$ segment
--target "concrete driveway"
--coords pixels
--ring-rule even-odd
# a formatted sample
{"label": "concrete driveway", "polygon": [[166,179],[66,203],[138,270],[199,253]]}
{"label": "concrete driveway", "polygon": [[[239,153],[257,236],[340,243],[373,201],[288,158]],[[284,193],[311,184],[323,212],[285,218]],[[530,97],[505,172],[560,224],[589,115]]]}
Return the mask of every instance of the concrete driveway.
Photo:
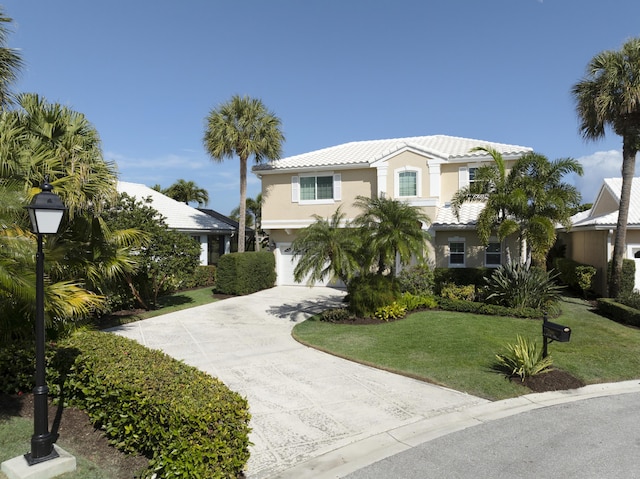
{"label": "concrete driveway", "polygon": [[[148,347],[158,349],[220,379],[230,388],[248,398],[252,417],[251,456],[245,472],[250,479],[284,477],[318,477],[318,472],[304,467],[310,464],[327,471],[349,460],[351,472],[360,461],[363,467],[377,459],[371,455],[380,450],[379,438],[387,431],[422,423],[427,419],[487,403],[483,399],[346,361],[304,346],[293,340],[290,333],[295,324],[324,309],[341,304],[345,292],[331,288],[275,287],[247,296],[226,299],[207,305],[161,316],[112,329],[115,333],[134,339]],[[395,452],[385,446],[385,456]],[[336,464],[322,463],[323,456]],[[344,457],[339,450],[348,451],[349,457]]]}

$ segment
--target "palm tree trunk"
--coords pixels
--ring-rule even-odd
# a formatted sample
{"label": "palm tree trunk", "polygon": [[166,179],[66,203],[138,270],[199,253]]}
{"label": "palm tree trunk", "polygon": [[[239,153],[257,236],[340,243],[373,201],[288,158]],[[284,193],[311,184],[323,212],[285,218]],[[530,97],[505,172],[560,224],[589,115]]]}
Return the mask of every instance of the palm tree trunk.
{"label": "palm tree trunk", "polygon": [[632,146],[632,138],[623,137],[623,144],[622,183],[620,198],[619,211],[614,245],[612,271],[611,279],[609,285],[609,297],[613,298],[617,298],[621,292],[623,259],[626,246],[626,235],[632,185],[635,172],[635,163],[637,151],[636,147]]}
{"label": "palm tree trunk", "polygon": [[246,185],[247,163],[247,158],[242,156],[240,158],[240,210],[238,238],[238,252],[245,252],[245,240],[246,218]]}

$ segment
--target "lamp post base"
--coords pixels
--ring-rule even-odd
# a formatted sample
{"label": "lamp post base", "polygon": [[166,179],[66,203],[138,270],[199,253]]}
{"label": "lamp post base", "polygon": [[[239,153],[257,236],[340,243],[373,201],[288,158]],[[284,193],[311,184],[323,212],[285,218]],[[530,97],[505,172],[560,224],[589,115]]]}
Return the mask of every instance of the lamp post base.
{"label": "lamp post base", "polygon": [[31,466],[51,460],[60,457],[58,453],[53,447],[51,453],[45,456],[36,458],[32,457],[31,452],[24,454],[24,457],[30,467]]}
{"label": "lamp post base", "polygon": [[50,479],[76,470],[76,458],[58,446],[54,444],[54,450],[58,457],[53,458],[31,465],[28,464],[25,457],[21,455],[3,462],[1,466],[1,471],[6,475],[8,479]]}

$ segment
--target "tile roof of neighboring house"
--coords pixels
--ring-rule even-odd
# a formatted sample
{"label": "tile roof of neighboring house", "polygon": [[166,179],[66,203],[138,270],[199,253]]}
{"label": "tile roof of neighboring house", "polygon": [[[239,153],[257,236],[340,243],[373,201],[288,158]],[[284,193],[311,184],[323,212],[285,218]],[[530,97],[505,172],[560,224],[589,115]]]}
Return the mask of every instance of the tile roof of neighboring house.
{"label": "tile roof of neighboring house", "polygon": [[[594,227],[598,228],[613,227],[617,226],[618,214],[618,210],[616,210],[596,216],[592,216],[593,208],[592,209],[578,213],[572,217],[572,221],[573,227]],[[633,180],[631,192],[629,214],[627,224],[635,227],[640,226],[640,178],[634,178]],[[622,186],[622,178],[604,178],[602,186],[596,198],[596,204],[605,191],[611,194],[615,200],[619,203]]]}
{"label": "tile roof of neighboring house", "polygon": [[233,231],[233,229],[227,224],[184,203],[175,200],[142,184],[118,181],[117,187],[118,193],[124,193],[139,200],[151,198],[151,206],[159,212],[164,217],[167,224],[170,228],[182,231],[189,232],[207,231],[211,232],[220,231]]}
{"label": "tile roof of neighboring house", "polygon": [[485,202],[468,202],[461,205],[459,212],[459,218],[456,217],[451,206],[447,205],[439,209],[436,219],[433,221],[432,226],[435,229],[474,229],[479,215],[485,206]]}
{"label": "tile roof of neighboring house", "polygon": [[487,154],[483,152],[469,152],[472,148],[480,146],[493,148],[499,151],[507,159],[511,157],[516,157],[533,150],[527,147],[442,135],[425,136],[352,142],[285,158],[271,162],[254,166],[252,172],[264,172],[277,170],[361,164],[369,164],[406,149],[416,150],[432,157],[450,161],[458,159],[463,160],[487,158]]}

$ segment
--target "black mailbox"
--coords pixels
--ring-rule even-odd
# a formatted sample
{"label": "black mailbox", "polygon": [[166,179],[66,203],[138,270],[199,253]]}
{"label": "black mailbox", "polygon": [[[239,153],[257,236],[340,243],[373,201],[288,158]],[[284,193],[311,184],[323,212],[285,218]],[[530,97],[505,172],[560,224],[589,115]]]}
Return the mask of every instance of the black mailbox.
{"label": "black mailbox", "polygon": [[543,321],[543,336],[552,340],[560,342],[569,342],[570,338],[571,330],[570,328],[559,324],[547,321]]}

